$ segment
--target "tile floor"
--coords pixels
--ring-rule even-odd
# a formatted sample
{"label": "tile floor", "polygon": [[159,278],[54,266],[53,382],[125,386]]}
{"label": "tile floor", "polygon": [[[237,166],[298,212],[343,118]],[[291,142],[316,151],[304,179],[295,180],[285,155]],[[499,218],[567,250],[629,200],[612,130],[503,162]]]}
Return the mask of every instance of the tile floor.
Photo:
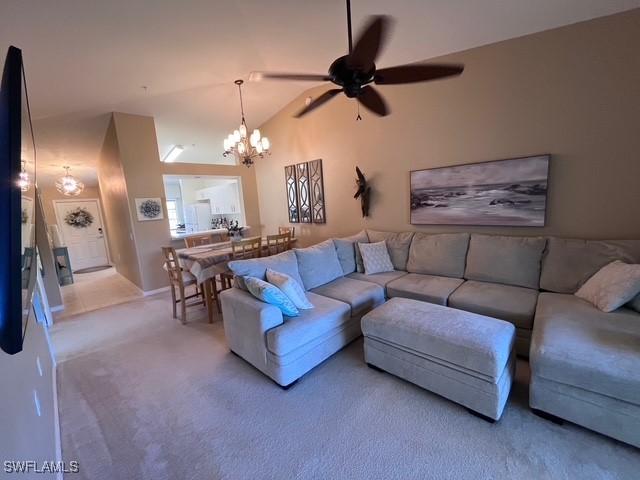
{"label": "tile floor", "polygon": [[142,292],[132,283],[116,272],[114,267],[100,271],[81,274],[74,274],[74,284],[61,287],[64,306],[64,310],[54,314],[54,321],[71,317],[75,315],[103,308],[108,306],[131,301],[143,297]]}

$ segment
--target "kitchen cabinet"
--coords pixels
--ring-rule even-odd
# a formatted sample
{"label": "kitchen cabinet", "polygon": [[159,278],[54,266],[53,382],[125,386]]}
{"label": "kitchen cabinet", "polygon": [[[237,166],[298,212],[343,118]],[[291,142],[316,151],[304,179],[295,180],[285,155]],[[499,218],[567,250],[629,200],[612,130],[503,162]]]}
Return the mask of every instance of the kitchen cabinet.
{"label": "kitchen cabinet", "polygon": [[231,183],[231,184],[215,186],[202,189],[196,192],[196,198],[200,201],[208,201],[211,209],[211,213],[220,215],[225,214],[240,214],[241,212],[239,194],[238,188],[236,183]]}

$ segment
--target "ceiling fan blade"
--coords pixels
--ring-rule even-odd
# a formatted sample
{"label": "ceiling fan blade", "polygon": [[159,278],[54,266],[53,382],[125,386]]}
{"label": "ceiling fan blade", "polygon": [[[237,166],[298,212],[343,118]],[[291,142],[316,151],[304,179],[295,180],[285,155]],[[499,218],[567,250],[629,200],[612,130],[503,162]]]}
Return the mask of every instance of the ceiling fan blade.
{"label": "ceiling fan blade", "polygon": [[362,33],[356,41],[354,47],[346,59],[350,67],[366,71],[371,69],[384,44],[392,22],[391,17],[383,15],[371,17]]}
{"label": "ceiling fan blade", "polygon": [[269,72],[254,72],[256,71],[250,73],[249,78],[250,81],[273,80],[282,80],[305,81],[314,81],[318,82],[325,81],[330,81],[330,77],[325,74],[315,74],[293,73]]}
{"label": "ceiling fan blade", "polygon": [[303,109],[296,114],[294,118],[299,118],[307,114],[332,99],[336,95],[342,92],[342,89],[332,89],[325,92],[313,100]]}
{"label": "ceiling fan blade", "polygon": [[389,115],[390,111],[383,97],[372,87],[368,85],[362,88],[360,95],[357,98],[360,103],[369,110],[380,116],[384,116]]}
{"label": "ceiling fan blade", "polygon": [[460,75],[464,69],[464,65],[448,64],[409,64],[399,66],[381,69],[377,70],[374,77],[374,82],[377,84],[385,85],[415,83],[420,82],[434,80],[442,78]]}

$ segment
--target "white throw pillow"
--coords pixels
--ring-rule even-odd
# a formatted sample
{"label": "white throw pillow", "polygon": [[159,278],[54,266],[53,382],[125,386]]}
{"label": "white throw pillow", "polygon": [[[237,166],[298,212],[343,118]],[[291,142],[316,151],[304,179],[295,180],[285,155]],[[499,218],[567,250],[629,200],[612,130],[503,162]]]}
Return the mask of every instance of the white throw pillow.
{"label": "white throw pillow", "polygon": [[266,271],[266,275],[267,281],[280,289],[293,303],[298,309],[310,309],[315,308],[308,299],[301,285],[292,277],[286,274],[268,268]]}
{"label": "white throw pillow", "polygon": [[366,275],[394,271],[394,269],[385,241],[380,242],[372,243],[358,243],[359,248],[362,255],[365,273]]}
{"label": "white throw pillow", "polygon": [[621,261],[617,260],[602,268],[588,280],[574,295],[591,303],[599,309],[605,312],[610,312],[620,307],[635,297],[640,291],[640,264],[627,264]]}

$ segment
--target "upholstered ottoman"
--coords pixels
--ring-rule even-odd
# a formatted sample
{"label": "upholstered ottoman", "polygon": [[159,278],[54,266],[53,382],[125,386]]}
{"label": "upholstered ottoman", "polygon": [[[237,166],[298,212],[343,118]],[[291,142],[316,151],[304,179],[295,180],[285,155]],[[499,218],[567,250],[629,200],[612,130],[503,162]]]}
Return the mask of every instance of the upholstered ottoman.
{"label": "upholstered ottoman", "polygon": [[515,355],[513,350],[515,338],[515,327],[509,322],[442,306],[405,298],[392,298],[388,302],[366,314],[361,321],[364,338],[365,362],[374,368],[388,372],[467,407],[470,412],[492,421],[500,419],[509,394],[515,369]]}

